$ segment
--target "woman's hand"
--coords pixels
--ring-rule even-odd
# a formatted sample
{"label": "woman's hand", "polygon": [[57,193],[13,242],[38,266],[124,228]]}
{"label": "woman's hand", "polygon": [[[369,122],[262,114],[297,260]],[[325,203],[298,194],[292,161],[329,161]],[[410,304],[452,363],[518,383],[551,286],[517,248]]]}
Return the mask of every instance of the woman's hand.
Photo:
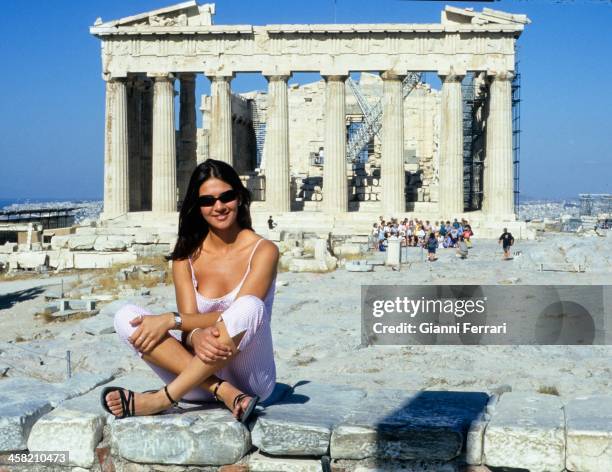
{"label": "woman's hand", "polygon": [[195,353],[203,362],[209,363],[213,363],[218,361],[227,359],[231,353],[231,349],[220,342],[219,337],[219,330],[215,327],[210,327],[197,330],[192,336],[192,342]]}
{"label": "woman's hand", "polygon": [[163,314],[161,315],[155,315],[139,316],[130,320],[130,324],[138,327],[128,339],[138,351],[145,353],[150,352],[163,338],[171,328],[169,325],[169,314]]}

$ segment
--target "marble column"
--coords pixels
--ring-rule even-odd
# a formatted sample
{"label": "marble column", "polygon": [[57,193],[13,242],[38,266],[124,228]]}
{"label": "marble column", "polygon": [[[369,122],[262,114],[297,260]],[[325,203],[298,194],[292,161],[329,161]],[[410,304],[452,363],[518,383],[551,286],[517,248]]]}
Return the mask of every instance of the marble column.
{"label": "marble column", "polygon": [[461,81],[463,76],[452,72],[444,74],[439,74],[442,81],[440,131],[439,160],[439,214],[442,218],[451,220],[464,212],[463,167],[463,131],[462,90]]}
{"label": "marble column", "polygon": [[113,218],[127,213],[129,208],[128,151],[127,85],[125,79],[110,78],[106,82],[105,142],[104,191],[104,202],[103,219]]}
{"label": "marble column", "polygon": [[383,205],[382,210],[385,215],[397,217],[406,211],[405,192],[404,147],[404,121],[403,104],[402,81],[404,76],[388,71],[381,74],[383,81],[382,151],[381,168],[382,201]]}
{"label": "marble column", "polygon": [[268,211],[273,212],[287,212],[291,211],[290,190],[289,130],[288,96],[287,87],[288,75],[272,75],[267,77],[269,82],[266,133],[264,147],[264,154],[267,167],[265,172],[266,184],[265,198]]}
{"label": "marble column", "polygon": [[180,76],[180,99],[179,122],[179,140],[177,170],[177,175],[179,198],[179,206],[182,204],[189,182],[190,177],[196,166],[197,156],[197,136],[195,86],[195,74],[186,74],[182,73]]}
{"label": "marble column", "polygon": [[508,219],[514,219],[512,129],[511,84],[513,77],[513,72],[504,71],[494,75],[490,85],[488,115],[486,130],[486,148],[484,184],[485,196],[485,202],[484,213],[495,218]]}
{"label": "marble column", "polygon": [[324,77],[326,84],[326,96],[323,175],[323,208],[325,212],[330,213],[346,212],[348,208],[346,144],[345,85],[346,75],[330,75]]}
{"label": "marble column", "polygon": [[128,95],[128,146],[129,162],[128,167],[129,189],[129,211],[138,211],[142,210],[142,187],[141,183],[142,177],[142,92],[143,87],[139,78],[135,77],[128,82],[127,97]]}
{"label": "marble column", "polygon": [[231,92],[231,84],[232,76],[211,76],[211,92],[212,101],[211,122],[211,135],[209,151],[209,157],[228,163],[233,166],[232,131]]}
{"label": "marble column", "polygon": [[175,212],[177,208],[176,152],[174,116],[174,77],[170,74],[161,74],[154,76],[153,109],[152,177],[152,211],[159,213]]}

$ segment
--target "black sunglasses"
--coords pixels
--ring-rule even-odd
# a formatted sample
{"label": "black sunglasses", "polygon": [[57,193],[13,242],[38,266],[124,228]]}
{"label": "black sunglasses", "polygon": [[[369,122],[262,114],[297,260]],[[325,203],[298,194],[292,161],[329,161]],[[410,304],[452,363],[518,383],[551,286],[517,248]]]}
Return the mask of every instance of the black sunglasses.
{"label": "black sunglasses", "polygon": [[198,203],[200,207],[210,207],[216,204],[217,199],[223,203],[228,203],[233,201],[238,198],[238,192],[233,189],[221,193],[217,198],[211,195],[200,195],[198,198]]}

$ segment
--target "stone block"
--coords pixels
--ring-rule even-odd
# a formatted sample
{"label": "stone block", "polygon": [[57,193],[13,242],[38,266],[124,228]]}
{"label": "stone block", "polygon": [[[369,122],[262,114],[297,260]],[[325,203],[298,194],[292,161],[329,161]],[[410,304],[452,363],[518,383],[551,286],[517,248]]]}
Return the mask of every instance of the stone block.
{"label": "stone block", "polygon": [[[0,453],[4,452],[17,451],[23,450],[27,448],[27,442],[30,432],[36,421],[52,409],[50,402],[41,397],[30,399],[25,397],[20,399],[14,398],[8,399],[3,389],[7,388],[3,385],[0,395]],[[10,381],[6,379],[3,384]],[[16,397],[17,392],[14,392]]]}
{"label": "stone block", "polygon": [[284,457],[269,457],[258,452],[249,456],[248,465],[249,472],[277,472],[281,471],[286,472],[323,472],[321,460]]}
{"label": "stone block", "polygon": [[251,443],[248,429],[234,419],[228,409],[212,408],[174,414],[170,413],[143,417],[131,417],[120,420],[110,419],[113,450],[125,459],[134,462],[154,464],[206,465],[216,465],[233,464],[242,458],[251,448]]}
{"label": "stone block", "polygon": [[69,465],[89,468],[94,465],[94,449],[102,438],[105,421],[101,415],[81,412],[59,407],[38,420],[31,430],[27,443],[28,450],[38,451],[69,451]]}
{"label": "stone block", "polygon": [[54,251],[48,251],[48,265],[53,268],[57,270],[61,270],[70,269],[74,268],[74,255],[70,251],[64,250],[58,250]]}
{"label": "stone block", "polygon": [[279,242],[281,241],[281,231],[279,230],[268,230],[268,239],[272,241]]}
{"label": "stone block", "polygon": [[483,446],[484,434],[488,421],[487,416],[484,412],[475,420],[471,424],[468,430],[466,438],[466,445],[465,460],[467,464],[474,465],[481,465],[483,458]]}
{"label": "stone block", "polygon": [[47,256],[46,252],[23,252],[16,254],[16,258],[17,262],[19,268],[24,269],[35,269],[41,266],[45,266],[47,263]]}
{"label": "stone block", "polygon": [[69,241],[71,237],[74,237],[74,235],[56,235],[58,236],[53,236],[51,239],[51,249],[55,250],[58,249],[68,249],[69,245]]}
{"label": "stone block", "polygon": [[325,260],[321,260],[312,258],[297,258],[289,255],[288,265],[288,269],[292,272],[326,272],[335,269],[335,265],[332,269],[330,263],[329,267]]}
{"label": "stone block", "polygon": [[26,449],[29,435],[34,424],[44,415],[67,399],[83,394],[103,382],[108,380],[108,374],[77,374],[64,383],[49,383],[30,378],[20,377],[14,377],[0,381],[0,452],[22,450]]}
{"label": "stone block", "polygon": [[252,430],[252,443],[264,453],[281,456],[319,456],[327,454],[332,429],[355,409],[360,401],[366,396],[364,391],[346,386],[337,386],[309,382],[296,385],[292,392],[277,403],[268,407],[262,412],[258,414],[257,420]]}
{"label": "stone block", "polygon": [[89,226],[83,226],[75,229],[75,234],[80,235],[93,235],[97,234],[98,228]]}
{"label": "stone block", "polygon": [[133,243],[137,244],[141,244],[145,245],[150,244],[157,244],[159,241],[159,237],[156,233],[143,229],[139,229],[135,231]]}
{"label": "stone block", "polygon": [[561,471],[565,469],[565,424],[562,401],[557,396],[528,393],[511,392],[502,395],[486,428],[484,439],[484,462],[487,466],[523,468],[532,472]]}
{"label": "stone block", "polygon": [[17,251],[18,244],[16,243],[6,241],[3,245],[0,245],[0,254],[9,254],[14,252]]}
{"label": "stone block", "polygon": [[[94,245],[97,238],[96,234],[89,234],[87,235],[74,235],[69,237],[68,242],[68,248],[73,251],[89,251],[94,249]],[[53,245],[53,239],[52,242]]]}
{"label": "stone block", "polygon": [[124,251],[132,242],[132,238],[115,236],[98,236],[95,241],[94,246],[94,251]]}
{"label": "stone block", "polygon": [[362,252],[362,245],[353,243],[345,243],[334,247],[334,254],[337,256],[344,256],[351,255],[349,256],[360,255]]}
{"label": "stone block", "polygon": [[579,397],[569,401],[565,407],[566,427],[566,468],[573,471],[590,472],[595,472],[607,470],[612,470],[612,395],[594,395],[592,396]]}
{"label": "stone block", "polygon": [[345,269],[350,272],[369,272],[373,271],[373,265],[367,263],[364,259],[363,261],[350,261],[345,263]]}
{"label": "stone block", "polygon": [[79,323],[79,327],[86,333],[95,336],[105,334],[110,334],[115,332],[113,320],[110,316],[97,315],[82,321]]}
{"label": "stone block", "polygon": [[335,427],[332,434],[330,447],[331,457],[335,459],[364,459],[368,458],[400,460],[416,459],[429,461],[436,460],[447,461],[459,456],[469,429],[471,425],[485,408],[488,398],[487,393],[477,392],[434,391],[407,392],[402,390],[381,390],[372,393],[355,408],[349,416]]}
{"label": "stone block", "polygon": [[171,250],[171,244],[132,244],[128,249],[128,251],[137,254],[138,256],[145,257],[160,255],[167,255]]}
{"label": "stone block", "polygon": [[177,233],[175,232],[171,232],[165,231],[159,233],[159,243],[165,244],[169,244],[173,247],[176,242],[177,238]]}
{"label": "stone block", "polygon": [[74,265],[76,269],[86,269],[109,268],[114,264],[131,263],[136,262],[137,258],[137,255],[133,253],[123,252],[107,252],[101,253],[95,252],[74,252]]}

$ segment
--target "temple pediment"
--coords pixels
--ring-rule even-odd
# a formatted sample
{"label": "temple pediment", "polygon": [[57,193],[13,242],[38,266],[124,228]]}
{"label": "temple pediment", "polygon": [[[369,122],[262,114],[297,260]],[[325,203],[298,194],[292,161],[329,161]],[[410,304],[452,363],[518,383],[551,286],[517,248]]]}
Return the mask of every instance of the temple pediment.
{"label": "temple pediment", "polygon": [[487,8],[483,8],[482,12],[476,12],[471,8],[458,8],[447,5],[442,12],[441,19],[442,24],[469,24],[476,25],[499,24],[507,25],[509,24],[524,25],[532,22],[523,14],[513,14]]}
{"label": "temple pediment", "polygon": [[208,26],[212,25],[212,18],[215,12],[215,3],[209,3],[198,5],[195,0],[191,0],[170,6],[139,14],[110,21],[104,22],[100,17],[96,21],[93,27],[100,28],[143,27],[169,27],[178,26],[182,27],[193,26]]}

